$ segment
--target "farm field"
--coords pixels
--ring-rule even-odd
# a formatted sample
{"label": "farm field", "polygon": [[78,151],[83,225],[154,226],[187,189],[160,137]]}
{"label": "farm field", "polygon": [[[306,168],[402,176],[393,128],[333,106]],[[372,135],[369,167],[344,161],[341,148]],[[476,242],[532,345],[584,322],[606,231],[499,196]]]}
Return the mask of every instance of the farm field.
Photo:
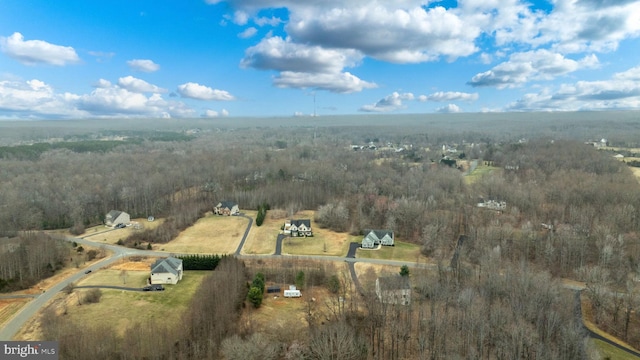
{"label": "farm field", "polygon": [[165,244],[153,244],[153,249],[158,250],[177,253],[196,253],[219,254],[227,254],[234,253],[237,248],[246,229],[248,220],[242,217],[234,216],[226,216],[208,215],[203,218],[199,219],[194,225],[184,230],[173,240]]}

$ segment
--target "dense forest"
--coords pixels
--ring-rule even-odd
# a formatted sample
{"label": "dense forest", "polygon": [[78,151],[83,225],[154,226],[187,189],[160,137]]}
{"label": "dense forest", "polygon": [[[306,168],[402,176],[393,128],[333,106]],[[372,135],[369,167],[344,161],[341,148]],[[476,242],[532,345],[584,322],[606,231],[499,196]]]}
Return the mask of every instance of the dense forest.
{"label": "dense forest", "polygon": [[[255,209],[264,204],[292,215],[303,208],[316,210],[316,222],[329,229],[357,234],[368,228],[392,228],[399,240],[419,244],[423,253],[438,264],[435,271],[412,270],[414,301],[407,307],[386,306],[374,300],[371,285],[365,281],[366,296],[352,297],[346,306],[337,301],[330,320],[321,326],[310,315],[306,334],[267,334],[236,326],[252,271],[292,278],[297,270],[304,270],[311,285],[322,285],[338,274],[337,270],[300,265],[272,268],[257,266],[249,270],[238,260],[224,257],[194,302],[183,328],[173,329],[168,324],[143,324],[138,327],[179,340],[169,342],[139,331],[104,339],[105,329],[78,330],[49,316],[46,338],[63,340],[66,358],[74,358],[76,345],[103,341],[101,358],[195,359],[222,356],[226,358],[393,359],[578,359],[589,354],[576,313],[574,293],[562,287],[562,278],[584,281],[595,321],[632,345],[640,346],[635,280],[640,273],[640,184],[624,163],[584,142],[603,139],[616,146],[637,146],[638,115],[625,113],[618,122],[612,112],[564,121],[525,118],[511,121],[505,117],[470,119],[455,116],[421,122],[405,118],[399,127],[373,121],[368,125],[302,122],[292,127],[262,119],[250,126],[239,126],[174,124],[176,136],[152,137],[146,133],[119,133],[121,144],[108,137],[104,145],[72,146],[73,141],[100,142],[103,135],[89,135],[91,128],[77,130],[59,146],[36,145],[38,150],[4,149],[0,161],[0,231],[9,239],[25,231],[71,228],[81,232],[85,226],[101,223],[106,213],[114,209],[126,211],[134,217],[166,217],[164,225],[151,232],[142,232],[131,242],[167,242],[221,200],[236,200],[242,209]],[[488,171],[482,176],[465,176],[469,167],[478,165]],[[486,201],[504,202],[504,208],[494,210],[476,206]],[[217,297],[215,288],[232,289],[224,300]],[[145,338],[145,347],[132,354],[135,340]],[[348,281],[342,281],[340,291],[353,291]],[[33,144],[47,142],[36,131]],[[201,314],[214,311],[213,319]],[[452,158],[454,166],[441,161]]]}

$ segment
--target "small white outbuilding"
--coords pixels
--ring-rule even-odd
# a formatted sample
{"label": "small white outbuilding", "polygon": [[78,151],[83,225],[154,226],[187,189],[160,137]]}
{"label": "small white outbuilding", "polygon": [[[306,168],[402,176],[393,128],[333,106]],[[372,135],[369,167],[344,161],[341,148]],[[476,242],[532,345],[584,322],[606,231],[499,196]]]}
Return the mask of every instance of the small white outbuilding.
{"label": "small white outbuilding", "polygon": [[289,288],[289,290],[284,290],[284,297],[301,297],[301,293],[300,290],[297,290],[295,285],[290,285]]}

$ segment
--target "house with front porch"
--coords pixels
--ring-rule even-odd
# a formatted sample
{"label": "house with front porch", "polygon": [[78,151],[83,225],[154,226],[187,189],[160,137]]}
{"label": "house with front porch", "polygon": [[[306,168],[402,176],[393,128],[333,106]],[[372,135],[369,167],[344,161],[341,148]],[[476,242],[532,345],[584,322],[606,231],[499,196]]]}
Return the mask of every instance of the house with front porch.
{"label": "house with front porch", "polygon": [[286,220],[284,224],[283,231],[284,233],[293,237],[308,237],[313,236],[311,225],[311,219],[301,219],[299,220]]}
{"label": "house with front porch", "polygon": [[391,230],[365,230],[365,234],[362,240],[361,247],[364,248],[373,248],[379,245],[390,246],[394,246],[394,232]]}

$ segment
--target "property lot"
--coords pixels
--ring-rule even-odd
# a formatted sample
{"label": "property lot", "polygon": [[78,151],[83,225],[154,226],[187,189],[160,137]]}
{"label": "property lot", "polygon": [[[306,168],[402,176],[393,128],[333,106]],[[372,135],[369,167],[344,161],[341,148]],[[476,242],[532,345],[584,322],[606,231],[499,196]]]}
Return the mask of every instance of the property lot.
{"label": "property lot", "polygon": [[165,244],[153,244],[154,250],[159,250],[177,253],[195,253],[218,254],[229,254],[234,253],[240,242],[248,224],[248,220],[242,217],[234,216],[228,216],[209,215],[198,220],[194,225],[183,231],[173,240]]}
{"label": "property lot", "polygon": [[[204,278],[210,272],[204,271],[186,271],[181,281],[175,285],[165,285],[165,291],[137,292],[108,289],[102,289],[102,296],[99,303],[79,305],[79,301],[89,289],[76,289],[71,294],[59,293],[49,306],[54,308],[59,314],[66,313],[66,321],[71,321],[89,326],[103,326],[116,329],[122,334],[126,328],[138,324],[144,324],[153,319],[159,319],[166,324],[176,324],[188,306],[193,295]],[[99,282],[109,282],[114,285],[122,285],[122,279],[119,274],[120,270],[107,269],[96,272],[83,281],[81,285],[90,285]],[[37,322],[32,321],[22,329],[17,338],[27,340],[35,340],[40,338],[40,330]],[[137,274],[129,270],[129,279],[126,286],[131,286],[143,276],[148,276],[148,271]]]}
{"label": "property lot", "polygon": [[377,259],[392,260],[414,262],[424,262],[428,259],[420,254],[420,246],[418,245],[395,240],[395,246],[382,246],[378,249],[358,249],[356,253],[356,257],[359,258]]}
{"label": "property lot", "polygon": [[[265,220],[261,226],[256,226],[254,223],[243,247],[242,254],[270,254],[274,253],[276,245],[276,239],[285,220],[280,211],[273,210],[275,211],[268,211]],[[246,211],[245,214],[255,219],[257,211]]]}
{"label": "property lot", "polygon": [[157,219],[152,222],[147,221],[147,219],[140,218],[138,219],[132,219],[131,222],[134,225],[119,229],[115,229],[101,225],[100,225],[86,229],[85,233],[76,236],[68,233],[65,235],[69,236],[85,238],[92,241],[108,243],[109,244],[115,244],[120,240],[124,240],[133,233],[137,231],[142,231],[156,228],[164,222],[164,219]]}

